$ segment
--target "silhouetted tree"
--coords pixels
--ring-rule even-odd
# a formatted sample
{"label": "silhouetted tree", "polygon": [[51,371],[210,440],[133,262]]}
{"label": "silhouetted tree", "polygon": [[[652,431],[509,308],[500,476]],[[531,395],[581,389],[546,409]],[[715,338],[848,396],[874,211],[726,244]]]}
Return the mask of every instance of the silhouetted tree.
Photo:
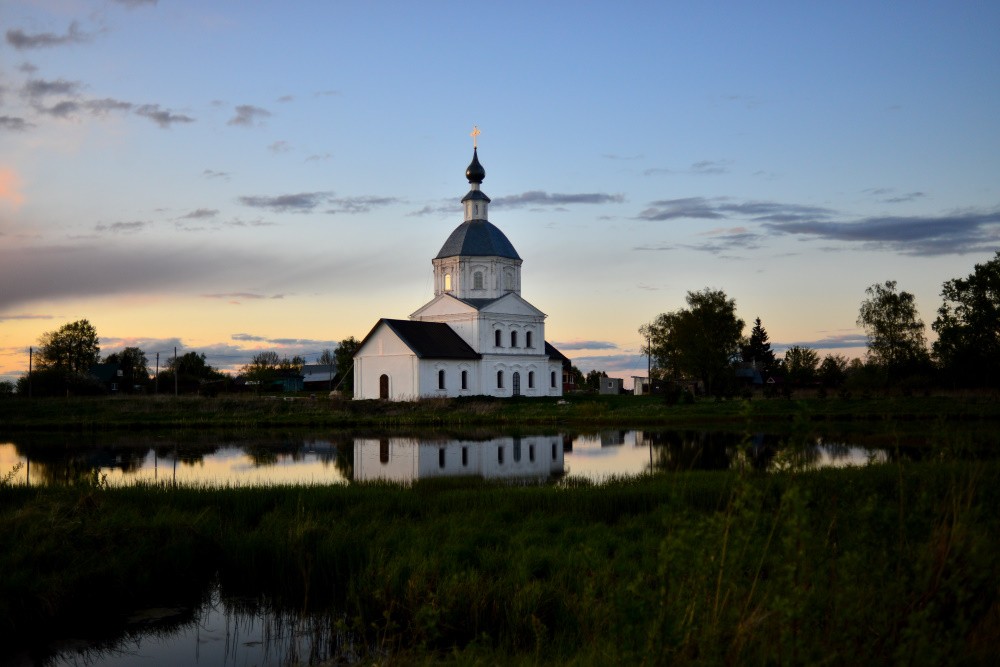
{"label": "silhouetted tree", "polygon": [[61,371],[67,374],[84,374],[99,361],[100,355],[99,340],[95,329],[86,318],[63,325],[58,331],[44,333],[39,339],[40,347],[34,360],[39,370],[51,369]]}
{"label": "silhouetted tree", "polygon": [[585,377],[584,383],[587,389],[590,389],[595,391],[599,391],[602,378],[606,378],[608,377],[607,373],[603,371],[599,371],[595,369],[588,372]]}
{"label": "silhouetted tree", "polygon": [[923,323],[917,315],[914,296],[906,291],[897,292],[895,281],[887,281],[883,284],[874,284],[865,290],[868,297],[862,302],[857,324],[863,327],[868,338],[868,356],[870,361],[884,367],[891,380],[927,370],[929,358],[926,348]]}
{"label": "silhouetted tree", "polygon": [[973,273],[966,278],[958,278],[944,282],[941,295],[944,299],[932,328],[938,333],[938,340],[933,343],[933,353],[941,364],[945,373],[956,383],[968,386],[1000,386],[1000,250],[993,259],[985,263],[975,265]]}
{"label": "silhouetted tree", "polygon": [[353,366],[354,362],[353,357],[360,346],[360,342],[355,337],[351,336],[340,341],[335,351],[336,364],[338,375],[338,385],[340,390],[353,394]]}
{"label": "silhouetted tree", "polygon": [[847,358],[841,355],[827,354],[821,362],[817,373],[819,380],[824,387],[831,388],[835,388],[841,386],[847,378],[848,368],[848,362]]}
{"label": "silhouetted tree", "polygon": [[758,317],[755,322],[749,337],[740,347],[741,356],[744,363],[752,364],[757,369],[766,374],[772,371],[776,363],[775,355],[771,347],[767,333]]}
{"label": "silhouetted tree", "polygon": [[687,292],[688,308],[659,315],[653,322],[640,328],[640,334],[649,341],[650,355],[657,367],[665,370],[666,376],[674,378],[694,378],[701,381],[706,392],[712,394],[722,393],[734,380],[734,361],[739,358],[741,337],[745,323],[735,315],[735,301],[727,297],[724,292],[707,288],[699,292]]}
{"label": "silhouetted tree", "polygon": [[810,348],[798,346],[792,346],[785,353],[783,363],[786,380],[793,385],[800,387],[810,385],[816,378],[816,372],[819,361],[819,355]]}

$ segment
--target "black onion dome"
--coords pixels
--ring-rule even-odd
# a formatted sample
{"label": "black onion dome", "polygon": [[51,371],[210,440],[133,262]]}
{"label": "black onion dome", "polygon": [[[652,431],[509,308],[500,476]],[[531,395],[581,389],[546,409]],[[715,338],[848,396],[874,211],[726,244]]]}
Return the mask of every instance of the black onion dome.
{"label": "black onion dome", "polygon": [[478,159],[477,150],[475,147],[472,161],[466,171],[466,176],[470,184],[473,183],[477,183],[481,184],[484,179],[486,174],[484,169]]}
{"label": "black onion dome", "polygon": [[457,256],[492,256],[520,260],[519,256],[510,241],[500,229],[488,221],[478,219],[464,222],[453,231],[437,255],[435,259]]}

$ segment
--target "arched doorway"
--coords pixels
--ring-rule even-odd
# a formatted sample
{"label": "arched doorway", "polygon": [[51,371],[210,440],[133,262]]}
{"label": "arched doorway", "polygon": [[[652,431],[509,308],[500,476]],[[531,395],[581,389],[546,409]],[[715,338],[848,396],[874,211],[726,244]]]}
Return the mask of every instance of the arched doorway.
{"label": "arched doorway", "polygon": [[389,376],[385,374],[382,374],[379,379],[379,399],[389,399]]}
{"label": "arched doorway", "polygon": [[512,396],[520,396],[520,372],[514,372],[512,376]]}

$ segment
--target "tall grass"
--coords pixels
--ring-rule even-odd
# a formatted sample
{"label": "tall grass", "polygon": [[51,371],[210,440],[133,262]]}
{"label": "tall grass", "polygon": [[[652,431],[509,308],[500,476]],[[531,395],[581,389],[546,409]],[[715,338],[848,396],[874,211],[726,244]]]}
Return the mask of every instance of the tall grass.
{"label": "tall grass", "polygon": [[695,661],[707,664],[854,664],[861,655],[871,664],[981,662],[994,655],[1000,630],[1000,518],[1000,464],[946,462],[769,475],[694,472],[610,482],[600,486],[572,482],[558,487],[515,487],[472,480],[435,480],[404,488],[388,484],[327,488],[170,489],[150,486],[108,489],[94,481],[67,488],[0,488],[0,646],[46,633],[44,629],[90,619],[107,625],[129,608],[197,599],[216,577],[224,596],[259,597],[297,611],[337,609],[345,629],[375,651],[410,661],[674,664]]}

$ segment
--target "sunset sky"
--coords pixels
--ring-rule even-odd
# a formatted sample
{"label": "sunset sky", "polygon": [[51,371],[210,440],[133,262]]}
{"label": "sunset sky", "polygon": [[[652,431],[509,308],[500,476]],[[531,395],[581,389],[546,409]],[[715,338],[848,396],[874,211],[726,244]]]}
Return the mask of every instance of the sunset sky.
{"label": "sunset sky", "polygon": [[214,366],[233,370],[262,348],[314,359],[341,338],[365,336],[379,317],[404,318],[433,297],[431,260],[461,219],[475,124],[492,219],[523,257],[522,295],[548,315],[546,337],[581,367],[624,377],[646,373],[637,328],[660,313],[684,307],[686,292],[709,287],[726,291],[749,327],[759,315],[777,351],[794,344],[853,357],[864,353],[864,337],[855,320],[867,286],[890,279],[915,296],[930,339],[943,281],[966,276],[1000,246],[1000,2],[401,2],[153,0],[2,0],[0,21],[0,380],[20,377],[39,335],[84,317],[96,327],[104,355],[137,344],[151,359],[197,350]]}

